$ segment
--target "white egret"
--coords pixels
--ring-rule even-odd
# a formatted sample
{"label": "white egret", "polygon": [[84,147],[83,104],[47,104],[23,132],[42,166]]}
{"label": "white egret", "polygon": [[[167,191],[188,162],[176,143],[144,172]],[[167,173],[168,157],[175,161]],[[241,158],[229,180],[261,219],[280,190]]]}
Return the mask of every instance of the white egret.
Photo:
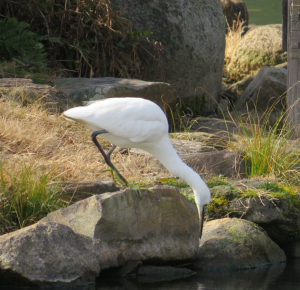
{"label": "white egret", "polygon": [[[92,140],[98,148],[103,156],[106,162],[119,176],[128,186],[128,182],[125,179],[115,168],[110,160],[110,156],[114,149],[118,146],[122,148],[139,148],[148,152],[156,158],[174,175],[181,178],[189,184],[193,189],[201,223],[200,233],[202,233],[203,217],[203,205],[210,203],[210,190],[200,176],[191,168],[182,161],[170,142],[168,131],[168,122],[164,113],[160,107],[151,101],[140,98],[126,97],[120,98],[110,98],[95,102],[87,106],[75,107],[64,112],[63,115],[66,119],[76,121],[82,124],[87,128],[94,131],[92,134]],[[113,146],[106,155],[95,137],[100,134],[104,138],[113,144]]]}

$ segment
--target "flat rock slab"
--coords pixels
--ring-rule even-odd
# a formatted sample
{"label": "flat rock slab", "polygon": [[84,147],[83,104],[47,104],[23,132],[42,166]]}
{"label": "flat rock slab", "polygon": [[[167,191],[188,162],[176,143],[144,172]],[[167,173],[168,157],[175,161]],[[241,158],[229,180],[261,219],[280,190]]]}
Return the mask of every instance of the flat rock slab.
{"label": "flat rock slab", "polygon": [[80,284],[93,283],[100,272],[100,268],[97,258],[97,253],[94,247],[96,242],[92,239],[81,235],[75,234],[73,230],[65,225],[54,223],[39,223],[20,230],[0,236],[0,286],[42,286],[71,284]]}
{"label": "flat rock slab", "polygon": [[15,78],[2,78],[0,81],[0,98],[2,94],[6,96],[11,97],[24,102],[31,103],[38,101],[44,104],[45,106],[53,111],[57,111],[61,112],[75,105],[73,103],[62,91],[58,91],[54,88],[48,85],[42,84],[34,84],[31,79]]}
{"label": "flat rock slab", "polygon": [[64,78],[55,80],[56,88],[64,93],[75,103],[81,105],[94,101],[114,97],[139,97],[150,100],[154,102],[163,109],[164,103],[171,104],[177,99],[175,92],[170,84],[161,82],[151,82],[134,79],[115,78],[109,77],[103,78]]}
{"label": "flat rock slab", "polygon": [[[240,125],[237,121],[236,123],[230,120],[224,120],[223,115],[222,118],[208,117],[203,117],[197,118],[193,120],[193,124],[190,129],[191,132],[203,132],[213,134],[220,137],[225,139],[226,140],[232,139],[235,133],[236,134],[239,132],[241,124]],[[243,123],[243,127],[247,129],[247,125]]]}
{"label": "flat rock slab", "polygon": [[255,224],[245,220],[225,218],[224,219],[211,221],[205,224],[202,237],[200,243],[196,264],[198,269],[202,269],[204,271],[208,271],[238,269],[246,269],[258,267],[286,261],[286,257],[282,249],[270,239],[264,230]]}
{"label": "flat rock slab", "polygon": [[164,261],[193,259],[197,253],[199,238],[199,220],[196,206],[185,198],[174,186],[157,186],[148,191],[142,191],[140,195],[138,191],[128,189],[115,192],[96,195],[78,202],[66,208],[51,213],[39,222],[56,222],[69,226],[77,233],[96,239],[101,242],[100,259],[100,269],[123,266],[127,261],[145,261],[149,260]]}

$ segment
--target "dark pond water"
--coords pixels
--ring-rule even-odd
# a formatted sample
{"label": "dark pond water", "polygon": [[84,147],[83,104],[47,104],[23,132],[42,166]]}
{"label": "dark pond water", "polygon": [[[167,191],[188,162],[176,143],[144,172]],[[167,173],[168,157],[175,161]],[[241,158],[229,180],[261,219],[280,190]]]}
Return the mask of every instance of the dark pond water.
{"label": "dark pond water", "polygon": [[249,16],[249,23],[258,25],[273,24],[282,23],[282,0],[243,0],[245,3],[248,10]]}
{"label": "dark pond water", "polygon": [[300,259],[284,263],[278,264],[271,267],[248,271],[235,271],[228,273],[220,273],[216,272],[210,273],[205,273],[201,272],[194,276],[185,279],[170,281],[164,281],[150,282],[148,278],[127,280],[121,280],[117,282],[105,283],[96,285],[95,290],[179,290],[179,289],[194,290],[244,290],[300,290]]}
{"label": "dark pond water", "polygon": [[[260,269],[244,271],[237,271],[218,273],[220,272],[211,272],[209,273],[201,272],[189,278],[181,279],[170,281],[158,279],[152,279],[144,277],[136,279],[126,279],[107,281],[102,280],[95,285],[72,287],[49,288],[52,290],[115,290],[187,290],[300,290],[300,259],[283,263]],[[16,290],[21,288],[0,287],[0,290]],[[22,288],[28,290],[29,288]]]}

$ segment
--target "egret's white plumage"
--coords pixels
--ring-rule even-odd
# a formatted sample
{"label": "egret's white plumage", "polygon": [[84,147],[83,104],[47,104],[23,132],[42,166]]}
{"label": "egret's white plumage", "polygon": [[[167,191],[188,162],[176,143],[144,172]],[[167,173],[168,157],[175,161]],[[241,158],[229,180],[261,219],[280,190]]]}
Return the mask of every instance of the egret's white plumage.
{"label": "egret's white plumage", "polygon": [[161,108],[151,101],[140,98],[125,97],[123,98],[110,98],[95,102],[87,106],[81,107],[76,107],[68,110],[62,114],[66,119],[73,120],[82,123],[85,127],[94,131],[103,130],[108,131],[101,136],[116,146],[124,148],[139,148],[145,150],[155,157],[174,175],[180,177],[184,180],[193,188],[200,217],[204,205],[210,203],[210,191],[200,176],[182,161],[173,147],[170,141],[168,133],[168,122],[164,113]]}

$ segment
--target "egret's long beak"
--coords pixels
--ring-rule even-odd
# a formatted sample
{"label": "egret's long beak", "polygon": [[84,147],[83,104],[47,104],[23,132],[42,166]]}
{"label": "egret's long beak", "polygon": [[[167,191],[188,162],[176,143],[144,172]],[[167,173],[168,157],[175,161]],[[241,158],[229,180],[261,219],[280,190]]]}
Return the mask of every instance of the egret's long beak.
{"label": "egret's long beak", "polygon": [[203,230],[204,215],[204,209],[202,206],[202,210],[201,210],[199,215],[200,221],[200,234],[199,239],[201,239]]}

